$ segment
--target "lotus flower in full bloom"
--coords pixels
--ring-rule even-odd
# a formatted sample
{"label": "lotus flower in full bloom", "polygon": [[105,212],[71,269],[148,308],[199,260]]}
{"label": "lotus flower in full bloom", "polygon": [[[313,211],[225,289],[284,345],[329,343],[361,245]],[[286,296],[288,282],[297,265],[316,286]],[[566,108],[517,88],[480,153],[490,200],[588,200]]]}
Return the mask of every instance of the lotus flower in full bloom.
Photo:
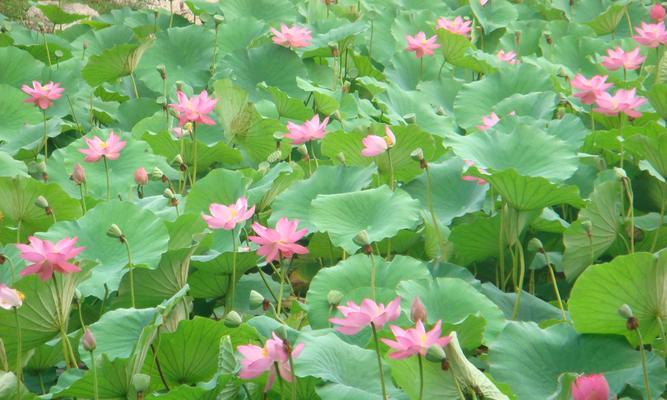
{"label": "lotus flower in full bloom", "polygon": [[395,359],[401,359],[409,357],[413,355],[418,355],[425,356],[428,350],[432,345],[443,347],[447,345],[451,339],[451,336],[440,337],[441,333],[441,321],[439,320],[431,330],[427,332],[421,320],[418,320],[415,327],[405,330],[393,324],[390,328],[396,340],[382,339],[382,341],[395,351],[390,353],[389,357]]}
{"label": "lotus flower in full bloom", "polygon": [[39,82],[33,80],[32,87],[25,85],[22,86],[21,90],[30,96],[25,102],[33,103],[41,109],[44,110],[51,106],[52,102],[60,98],[65,88],[60,88],[58,83],[50,82],[47,84],[43,85]]}
{"label": "lotus flower in full bloom", "polygon": [[436,43],[437,38],[435,35],[427,39],[424,32],[419,32],[414,36],[407,35],[406,40],[408,44],[407,51],[411,52],[415,52],[416,58],[421,58],[427,55],[432,55],[434,50],[440,47],[440,45]]}
{"label": "lotus flower in full bloom", "polygon": [[8,310],[15,308],[21,307],[24,297],[23,293],[4,284],[0,283],[0,308]]}
{"label": "lotus flower in full bloom", "polygon": [[609,400],[610,389],[607,381],[603,374],[592,374],[590,375],[583,375],[576,378],[575,382],[572,383],[571,388],[571,392],[573,400]]}
{"label": "lotus flower in full bloom", "polygon": [[505,51],[501,49],[496,54],[497,58],[500,60],[505,62],[509,64],[517,64],[518,60],[516,58],[517,54],[513,51],[509,50],[511,51],[505,52]]}
{"label": "lotus flower in full bloom", "polygon": [[[275,333],[272,333],[272,339],[267,340],[264,347],[253,345],[242,345],[237,348],[243,357],[241,361],[241,369],[238,376],[243,379],[252,379],[268,371],[269,373],[267,382],[264,391],[266,392],[271,389],[276,377],[276,365],[281,378],[288,382],[292,382],[292,376],[289,361],[290,354],[288,354],[284,341],[278,337]],[[303,343],[296,344],[290,353],[293,359],[299,356],[304,347]]]}
{"label": "lotus flower in full bloom", "polygon": [[654,4],[653,8],[652,6],[649,13],[650,17],[653,21],[660,22],[664,21],[666,13],[666,12],[665,8],[659,3]]}
{"label": "lotus flower in full bloom", "polygon": [[376,329],[380,329],[386,324],[397,319],[400,315],[400,297],[397,297],[385,306],[384,304],[379,304],[370,299],[364,299],[359,306],[350,300],[346,306],[337,306],[338,310],[343,314],[344,318],[331,318],[329,321],[333,324],[340,325],[335,329],[346,335],[355,335],[367,326],[374,325]]}
{"label": "lotus flower in full bloom", "polygon": [[631,51],[626,52],[618,46],[616,49],[607,49],[607,56],[603,57],[602,65],[610,71],[614,71],[623,68],[627,70],[635,70],[639,68],[646,58],[640,55],[640,48],[638,47]]}
{"label": "lotus flower in full bloom", "polygon": [[620,113],[624,113],[630,117],[637,118],[641,116],[641,112],[634,110],[646,102],[646,99],[640,96],[636,96],[636,91],[634,88],[629,90],[619,89],[613,96],[606,92],[599,96],[596,101],[597,106],[594,111],[611,116],[617,115]]}
{"label": "lotus flower in full bloom", "polygon": [[232,230],[239,224],[251,218],[255,210],[255,205],[248,209],[247,204],[247,199],[244,197],[240,197],[235,203],[228,205],[213,203],[209,206],[210,215],[201,214],[210,229],[217,229]]}
{"label": "lotus flower in full bloom", "polygon": [[91,139],[84,137],[84,140],[88,146],[88,148],[78,150],[86,156],[83,161],[90,162],[95,162],[104,157],[109,160],[116,160],[120,155],[120,153],[127,143],[121,140],[119,136],[111,133],[106,141],[103,140],[96,136]]}
{"label": "lotus flower in full bloom", "polygon": [[291,259],[294,254],[308,254],[308,249],[295,243],[307,234],[308,229],[297,230],[298,220],[291,221],[284,217],[281,217],[276,224],[276,229],[265,227],[256,222],[251,225],[257,236],[249,236],[248,239],[260,245],[257,254],[264,256],[267,263],[279,258]]}
{"label": "lotus flower in full bloom", "polygon": [[590,80],[585,78],[582,74],[576,74],[574,78],[572,79],[571,84],[573,88],[579,91],[573,95],[578,98],[579,98],[582,103],[589,105],[595,103],[596,99],[608,89],[614,85],[606,82],[607,76],[594,75]]}
{"label": "lotus flower in full bloom", "polygon": [[362,141],[364,148],[361,153],[364,157],[373,157],[383,153],[393,146],[396,142],[395,136],[391,130],[387,125],[385,128],[385,137],[381,137],[376,135],[369,135],[363,138]]}
{"label": "lotus flower in full bloom", "polygon": [[664,22],[660,22],[649,24],[642,22],[640,27],[635,28],[637,34],[632,37],[635,41],[642,45],[653,48],[658,47],[659,45],[667,43],[667,32],[665,28]]}
{"label": "lotus flower in full bloom", "polygon": [[284,135],[287,138],[291,139],[294,145],[298,145],[314,140],[322,139],[326,133],[326,128],[329,121],[329,117],[327,117],[320,123],[319,115],[316,114],[313,118],[305,122],[301,126],[290,121],[287,125],[288,133]]}
{"label": "lotus flower in full bloom", "polygon": [[168,105],[178,113],[179,122],[179,126],[182,126],[188,122],[199,123],[206,125],[214,125],[215,121],[207,116],[213,109],[217,103],[217,99],[209,99],[207,91],[203,90],[198,95],[188,98],[186,94],[181,91],[177,91],[178,102]]}
{"label": "lotus flower in full bloom", "polygon": [[277,44],[284,47],[301,48],[309,46],[312,38],[311,32],[309,29],[294,25],[291,28],[284,24],[281,24],[280,31],[274,28],[270,28],[273,35],[272,41]]}
{"label": "lotus flower in full bloom", "polygon": [[20,253],[21,258],[32,264],[20,272],[21,276],[36,274],[45,281],[52,277],[54,272],[67,273],[80,271],[79,267],[68,262],[86,248],[82,247],[75,247],[77,241],[77,237],[63,239],[54,244],[48,240],[42,240],[31,235],[28,239],[31,244],[15,244]]}
{"label": "lotus flower in full bloom", "polygon": [[468,36],[472,29],[471,27],[472,21],[468,20],[465,20],[459,16],[457,16],[452,20],[442,17],[437,20],[436,29],[443,29],[448,31],[452,33],[464,36]]}
{"label": "lotus flower in full bloom", "polygon": [[498,116],[495,112],[491,112],[488,116],[483,116],[482,119],[482,123],[483,124],[475,126],[481,131],[485,131],[491,128],[497,124],[500,120]]}

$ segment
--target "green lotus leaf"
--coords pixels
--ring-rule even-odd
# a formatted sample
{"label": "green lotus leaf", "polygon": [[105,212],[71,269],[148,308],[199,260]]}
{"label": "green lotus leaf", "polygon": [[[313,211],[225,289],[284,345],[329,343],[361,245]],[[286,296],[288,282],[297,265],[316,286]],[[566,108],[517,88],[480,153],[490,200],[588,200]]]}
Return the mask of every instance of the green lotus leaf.
{"label": "green lotus leaf", "polygon": [[[0,47],[0,84],[4,84],[19,88],[23,84],[32,86],[31,81],[36,79],[41,73],[44,66],[27,52],[18,48],[11,46],[6,47]],[[5,93],[3,89],[3,98]]]}
{"label": "green lotus leaf", "polygon": [[[29,97],[20,90],[6,84],[0,84],[0,92],[3,94],[0,98],[0,141],[2,150],[12,154],[16,153],[20,149],[29,145],[33,144],[44,135],[41,112],[32,104],[25,103],[24,100]],[[37,130],[30,130],[26,136],[26,126],[32,126],[40,123]]]}
{"label": "green lotus leaf", "polygon": [[500,0],[492,3],[490,2],[482,6],[479,1],[471,1],[470,5],[473,12],[478,19],[483,28],[486,33],[490,33],[497,29],[505,27],[510,23],[517,19],[518,15],[518,9],[506,0]]}

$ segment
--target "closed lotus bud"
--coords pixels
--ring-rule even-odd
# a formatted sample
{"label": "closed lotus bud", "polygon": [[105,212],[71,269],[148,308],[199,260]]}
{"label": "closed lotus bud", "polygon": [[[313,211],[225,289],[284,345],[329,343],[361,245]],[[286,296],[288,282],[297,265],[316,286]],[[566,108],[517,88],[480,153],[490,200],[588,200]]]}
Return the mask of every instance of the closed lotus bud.
{"label": "closed lotus bud", "polygon": [[305,144],[300,144],[302,145],[297,146],[297,150],[302,157],[306,160],[309,160],[310,158],[307,147],[306,148]]}
{"label": "closed lotus bud", "polygon": [[410,314],[411,320],[416,323],[418,321],[422,321],[422,323],[426,322],[427,317],[427,313],[424,306],[419,297],[415,297],[411,305]]}
{"label": "closed lotus bud", "polygon": [[341,121],[343,120],[341,112],[338,110],[336,110],[331,116],[334,120]]}
{"label": "closed lotus bud", "polygon": [[169,188],[166,188],[163,192],[163,196],[168,199],[173,200],[171,199],[175,199],[175,195],[173,191]]}
{"label": "closed lotus bud", "polygon": [[80,185],[86,182],[85,170],[81,165],[77,163],[74,167],[72,174],[70,175],[70,179],[76,183],[78,185]]}
{"label": "closed lotus bud", "polygon": [[82,44],[84,51],[86,48],[87,50],[89,46],[89,42],[86,40],[84,40]]}
{"label": "closed lotus bud", "polygon": [[164,176],[164,175],[163,171],[159,168],[157,167],[152,168],[151,177],[154,180],[162,180]]}
{"label": "closed lotus bud", "polygon": [[149,375],[145,374],[135,374],[132,378],[132,384],[136,392],[141,393],[145,392],[149,389],[151,377]]}
{"label": "closed lotus bud", "polygon": [[353,242],[357,245],[362,247],[370,244],[369,239],[368,233],[366,230],[362,230],[353,238]]}
{"label": "closed lotus bud", "polygon": [[277,162],[281,159],[282,155],[282,152],[279,150],[277,150],[272,153],[268,155],[267,160],[269,163],[273,163]]}
{"label": "closed lotus bud", "polygon": [[407,123],[411,124],[415,124],[417,121],[416,113],[415,115],[414,113],[411,113],[404,115],[403,118]]}
{"label": "closed lotus bud", "polygon": [[167,79],[166,68],[164,64],[161,64],[157,66],[157,70],[160,75],[162,80],[166,80]]}
{"label": "closed lotus bud", "polygon": [[82,339],[82,343],[84,350],[91,352],[95,350],[96,346],[96,341],[94,336],[91,330],[86,328],[83,335]]}
{"label": "closed lotus bud", "polygon": [[539,252],[543,253],[544,252],[544,248],[542,243],[538,238],[534,237],[529,241],[527,245],[527,249],[531,252]]}
{"label": "closed lotus bud", "polygon": [[239,313],[233,310],[228,313],[227,314],[224,319],[224,325],[231,328],[236,327],[237,327],[243,323],[242,319]]}
{"label": "closed lotus bud", "polygon": [[252,310],[259,307],[263,304],[265,299],[263,295],[258,292],[252,289],[249,295],[249,306]]}
{"label": "closed lotus bud", "polygon": [[649,12],[650,17],[653,21],[658,22],[664,21],[666,13],[666,11],[664,7],[659,3],[655,3],[653,7],[650,10],[650,14]]}
{"label": "closed lotus bud", "polygon": [[49,209],[49,204],[45,197],[44,197],[40,195],[40,196],[37,197],[34,204],[38,207],[42,209],[47,210]]}
{"label": "closed lotus bud", "polygon": [[446,359],[446,355],[443,348],[442,347],[437,345],[434,345],[430,347],[429,348],[426,355],[426,359],[432,362],[441,362]]}
{"label": "closed lotus bud", "polygon": [[332,306],[337,306],[340,302],[343,299],[344,295],[343,293],[337,290],[330,290],[327,295],[327,300],[329,305]]}
{"label": "closed lotus bud", "polygon": [[142,186],[147,184],[148,182],[148,175],[146,170],[142,167],[135,169],[134,175],[134,179],[136,184]]}
{"label": "closed lotus bud", "polygon": [[119,238],[123,237],[123,233],[122,231],[117,224],[111,224],[106,233],[109,237],[115,238]]}

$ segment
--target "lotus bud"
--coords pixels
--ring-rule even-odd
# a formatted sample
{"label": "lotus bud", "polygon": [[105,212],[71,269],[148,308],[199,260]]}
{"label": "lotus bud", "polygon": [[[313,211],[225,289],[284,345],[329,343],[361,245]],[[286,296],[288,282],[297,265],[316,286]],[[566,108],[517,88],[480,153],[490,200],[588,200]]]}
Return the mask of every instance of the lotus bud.
{"label": "lotus bud", "polygon": [[243,323],[242,318],[239,313],[233,310],[228,313],[227,314],[224,319],[224,325],[231,328],[237,327]]}
{"label": "lotus bud", "polygon": [[46,182],[48,181],[48,174],[46,170],[46,164],[44,160],[38,161],[40,162],[35,163],[35,168],[37,172],[41,174],[43,180]]}
{"label": "lotus bud", "polygon": [[154,180],[163,180],[164,174],[162,170],[156,166],[156,167],[153,168],[151,174],[151,178]]}
{"label": "lotus bud", "polygon": [[86,182],[85,170],[78,162],[74,167],[72,174],[70,175],[70,179],[76,183],[78,185],[80,185]]}
{"label": "lotus bud", "polygon": [[251,291],[249,295],[249,306],[252,310],[259,307],[263,304],[265,299],[263,295],[255,290],[251,290]]}
{"label": "lotus bud", "polygon": [[142,167],[135,169],[134,175],[134,179],[136,184],[142,186],[147,184],[148,182],[148,175],[146,171],[143,167]]}
{"label": "lotus bud", "polygon": [[430,347],[429,348],[426,355],[426,359],[433,362],[441,362],[446,359],[446,355],[443,348],[442,347],[437,345],[434,345]]}
{"label": "lotus bud", "polygon": [[88,49],[89,45],[89,42],[86,40],[84,40],[82,44],[82,46],[84,50]]}
{"label": "lotus bud", "polygon": [[653,21],[658,22],[664,21],[666,13],[666,12],[665,8],[659,3],[655,3],[652,8],[651,8],[649,13],[650,17]]}
{"label": "lotus bud", "polygon": [[86,328],[83,335],[82,339],[82,343],[84,350],[91,352],[95,350],[96,346],[96,341],[94,336],[91,330],[87,328]]}
{"label": "lotus bud", "polygon": [[124,237],[123,233],[119,226],[116,224],[111,224],[108,229],[106,233],[106,235],[112,238],[115,238],[120,239]]}
{"label": "lotus bud", "polygon": [[414,124],[418,121],[417,120],[416,114],[412,113],[410,113],[405,115],[404,114],[403,119],[409,124]]}
{"label": "lotus bud", "polygon": [[340,152],[336,154],[336,158],[341,164],[345,165],[346,163],[346,157],[344,153],[342,152]]}
{"label": "lotus bud", "polygon": [[266,161],[270,163],[274,163],[280,161],[280,160],[282,156],[282,152],[279,150],[277,150],[267,156],[267,160]]}
{"label": "lotus bud", "polygon": [[160,75],[160,76],[163,81],[167,79],[166,68],[164,64],[161,64],[157,66],[157,70]]}
{"label": "lotus bud", "polygon": [[411,320],[416,323],[418,321],[422,321],[422,323],[426,322],[427,317],[427,313],[424,306],[419,297],[415,297],[411,305],[410,314]]}
{"label": "lotus bud", "polygon": [[332,306],[337,306],[340,302],[343,299],[344,295],[341,291],[335,290],[330,290],[327,295],[327,300],[329,305]]}
{"label": "lotus bud", "polygon": [[258,164],[258,172],[259,172],[263,175],[265,175],[270,169],[270,165],[268,162],[264,161]]}
{"label": "lotus bud", "polygon": [[303,157],[304,160],[309,160],[310,158],[307,147],[306,148],[305,144],[300,144],[302,145],[297,146],[297,150],[299,154]]}
{"label": "lotus bud", "polygon": [[527,247],[528,251],[533,252],[537,252],[544,253],[544,248],[542,243],[538,238],[534,237],[528,242]]}
{"label": "lotus bud", "polygon": [[149,375],[145,374],[135,374],[132,378],[132,384],[134,388],[137,393],[142,393],[148,390],[149,389],[151,377]]}

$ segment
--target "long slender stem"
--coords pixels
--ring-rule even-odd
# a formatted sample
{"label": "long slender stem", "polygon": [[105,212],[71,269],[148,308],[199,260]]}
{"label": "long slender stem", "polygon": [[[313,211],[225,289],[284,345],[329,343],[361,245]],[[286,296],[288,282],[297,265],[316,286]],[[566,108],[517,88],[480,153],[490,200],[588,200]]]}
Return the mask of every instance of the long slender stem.
{"label": "long slender stem", "polygon": [[43,141],[44,153],[44,161],[46,162],[48,158],[48,132],[47,121],[46,110],[43,110],[43,115],[44,135]]}
{"label": "long slender stem", "polygon": [[590,107],[590,116],[591,126],[591,130],[594,131],[596,130],[595,125],[595,121],[593,109],[594,106],[592,104]]}
{"label": "long slender stem", "polygon": [[130,77],[134,92],[135,98],[139,99],[139,95],[137,86],[135,78],[133,73],[130,73]]}
{"label": "long slender stem", "polygon": [[16,239],[16,243],[21,243],[21,232],[22,220],[20,217],[17,222]]}
{"label": "long slender stem", "polygon": [[666,202],[665,199],[661,198],[661,208],[659,220],[659,226],[653,239],[650,252],[654,252],[658,239],[660,235],[660,229],[663,225],[664,223],[665,207]]}
{"label": "long slender stem", "polygon": [[420,82],[423,78],[423,58],[424,57],[420,58],[419,76],[419,80]]}
{"label": "long slender stem", "polygon": [[[502,284],[500,288],[505,292],[505,265],[504,242],[504,227],[505,217],[504,206],[502,204],[499,212],[500,224],[498,241],[499,259],[499,264],[500,280]],[[491,200],[494,201],[494,199]]]}
{"label": "long slender stem", "polygon": [[627,216],[630,220],[630,252],[634,254],[635,248],[635,232],[634,209],[634,198],[631,184],[629,179],[625,179],[625,186],[628,199],[629,203],[628,209]]}
{"label": "long slender stem", "polygon": [[519,254],[518,258],[519,276],[519,284],[516,290],[516,296],[513,314],[513,319],[516,320],[519,311],[521,295],[523,290],[524,279],[525,271],[524,258],[523,249],[521,243],[517,237],[517,245],[516,245]]}
{"label": "long slender stem", "polygon": [[235,293],[235,289],[237,277],[236,278],[237,256],[237,247],[235,233],[235,229],[232,229],[231,231],[233,247],[232,266],[232,272],[230,281],[228,287],[227,292],[228,294],[227,299],[225,302],[226,312],[232,311],[234,309]]}
{"label": "long slender stem", "polygon": [[544,254],[549,274],[557,300],[558,305],[561,312],[562,318],[565,322],[567,320],[566,313],[565,313],[561,297],[555,276],[549,260],[548,256],[545,251]]}
{"label": "long slender stem", "polygon": [[419,395],[418,399],[421,400],[423,399],[424,379],[423,362],[421,354],[416,355],[418,359],[419,373]]}
{"label": "long slender stem", "polygon": [[637,334],[639,347],[641,356],[643,375],[644,386],[646,391],[646,399],[651,400],[651,394],[648,375],[648,371],[646,353],[644,346],[643,339],[639,328],[636,329]]}
{"label": "long slender stem", "polygon": [[16,368],[17,390],[17,399],[20,400],[21,398],[22,374],[23,376],[22,365],[22,340],[20,320],[18,307],[14,307],[15,319],[16,323],[17,335],[17,362]]}
{"label": "long slender stem", "polygon": [[129,272],[130,286],[131,302],[132,308],[136,308],[135,299],[134,279],[133,272],[134,268],[133,267],[131,251],[127,238],[123,238],[123,243],[127,251],[128,263]]}
{"label": "long slender stem", "polygon": [[286,270],[287,269],[286,265],[281,265],[281,270],[279,271],[280,277],[280,285],[277,303],[277,315],[280,315],[282,307],[285,280]]}
{"label": "long slender stem", "polygon": [[110,177],[108,163],[106,156],[101,157],[103,158],[105,169],[106,181],[107,201],[111,201]]}
{"label": "long slender stem", "polygon": [[371,263],[370,281],[371,291],[371,296],[373,301],[377,300],[376,299],[376,265],[373,254],[370,254],[369,256]]}
{"label": "long slender stem", "polygon": [[260,277],[262,280],[265,286],[276,303],[278,302],[278,298],[277,297],[268,283],[261,268],[258,268],[258,270]]}
{"label": "long slender stem", "polygon": [[310,141],[310,150],[312,154],[312,157],[315,162],[316,167],[319,169],[319,163],[315,153],[314,145],[314,141]]}
{"label": "long slender stem", "polygon": [[661,341],[662,341],[663,348],[663,352],[667,357],[667,339],[664,326],[662,319],[660,315],[657,315],[656,317],[659,329]]}
{"label": "long slender stem", "polygon": [[445,254],[445,244],[443,240],[442,235],[440,228],[433,206],[433,197],[432,193],[433,187],[432,178],[429,167],[427,165],[425,169],[427,178],[427,205],[432,218],[432,223],[433,223],[440,250],[440,259],[444,258]]}
{"label": "long slender stem", "polygon": [[393,192],[394,190],[394,170],[391,157],[391,153],[390,149],[387,149],[387,154],[389,166],[390,178],[390,188]]}
{"label": "long slender stem", "polygon": [[91,366],[93,377],[93,378],[94,400],[98,400],[99,399],[98,388],[98,381],[97,372],[96,361],[94,356],[94,352],[92,349],[90,352],[91,358],[91,362],[92,366]]}
{"label": "long slender stem", "polygon": [[379,342],[375,325],[372,321],[371,323],[371,327],[375,345],[380,377],[381,384],[382,394],[384,400],[388,400],[388,397],[386,391],[384,373],[381,355],[380,350]]}
{"label": "long slender stem", "polygon": [[78,119],[75,112],[71,99],[69,95],[65,95],[68,102],[74,121],[77,126],[79,133],[80,136],[83,136],[83,128]]}
{"label": "long slender stem", "polygon": [[193,166],[192,171],[193,169],[192,175],[191,184],[194,185],[196,181],[197,175],[197,135],[196,137],[197,126],[196,122],[192,122],[192,132],[191,136],[192,142]]}
{"label": "long slender stem", "polygon": [[80,190],[81,201],[81,205],[83,214],[87,213],[87,209],[85,197],[83,187],[84,184],[82,182],[79,186]]}
{"label": "long slender stem", "polygon": [[297,379],[295,373],[293,359],[291,349],[288,355],[288,359],[290,368],[291,378],[291,400],[297,400]]}

